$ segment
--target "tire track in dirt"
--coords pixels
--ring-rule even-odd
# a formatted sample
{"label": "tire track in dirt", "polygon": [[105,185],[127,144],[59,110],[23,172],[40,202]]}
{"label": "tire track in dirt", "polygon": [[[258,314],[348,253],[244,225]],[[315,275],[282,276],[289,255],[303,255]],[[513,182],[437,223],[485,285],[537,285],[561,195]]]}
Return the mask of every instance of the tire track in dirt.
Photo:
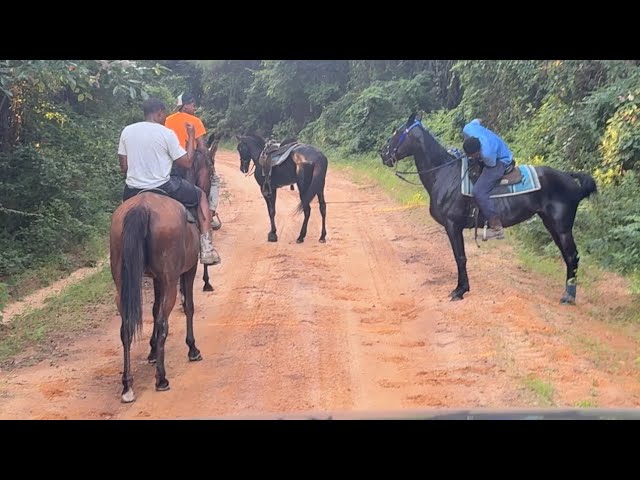
{"label": "tire track in dirt", "polygon": [[[177,306],[171,316],[165,363],[172,390],[159,393],[154,390],[154,368],[146,364],[152,295],[148,280],[144,296],[144,340],[133,346],[132,357],[137,402],[123,406],[119,401],[122,358],[118,317],[108,317],[103,331],[76,339],[68,356],[54,365],[47,363],[0,373],[0,418],[192,418],[331,410],[357,412],[438,407],[524,407],[542,404],[531,386],[535,380],[552,385],[552,402],[561,407],[589,398],[601,406],[639,406],[636,330],[623,331],[612,323],[597,322],[588,315],[597,304],[579,290],[579,305],[572,309],[557,304],[562,287],[518,268],[511,260],[512,250],[504,243],[476,248],[467,231],[467,252],[471,291],[462,302],[449,302],[447,296],[456,283],[456,268],[444,229],[414,220],[417,214],[424,218],[429,212],[399,212],[378,188],[357,186],[330,167],[327,182],[327,244],[319,244],[320,216],[315,200],[305,244],[295,244],[303,217],[290,215],[299,199],[297,191],[279,190],[277,209],[278,243],[266,242],[269,223],[266,207],[254,179],[242,176],[236,152],[219,152],[216,164],[226,189],[220,209],[223,228],[213,236],[223,262],[210,270],[215,293],[202,293],[201,267],[195,285],[195,337],[204,361],[188,363],[184,316]],[[594,341],[615,353],[599,362],[587,341]]]}

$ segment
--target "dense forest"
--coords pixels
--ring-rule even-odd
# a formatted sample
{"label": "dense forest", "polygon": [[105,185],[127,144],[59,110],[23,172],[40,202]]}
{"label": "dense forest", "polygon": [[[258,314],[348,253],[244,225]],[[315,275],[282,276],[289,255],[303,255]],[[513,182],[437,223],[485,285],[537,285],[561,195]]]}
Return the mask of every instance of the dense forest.
{"label": "dense forest", "polygon": [[[562,169],[588,171],[595,176],[601,194],[581,206],[575,228],[581,252],[587,252],[608,268],[624,273],[636,272],[640,261],[640,214],[635,207],[640,185],[640,61],[486,60],[333,60],[206,61],[0,60],[0,303],[19,286],[21,277],[44,268],[70,269],[91,262],[102,253],[110,215],[119,200],[123,183],[116,155],[119,134],[125,125],[141,119],[141,102],[149,95],[161,97],[172,110],[177,94],[190,89],[200,101],[199,114],[208,129],[225,138],[248,132],[279,138],[292,136],[342,153],[332,163],[356,153],[371,153],[371,157],[391,133],[416,108],[424,112],[423,122],[445,146],[461,146],[461,126],[475,117],[507,139],[519,163],[545,164]],[[519,226],[517,234],[533,247],[557,255],[554,245],[538,219]]]}

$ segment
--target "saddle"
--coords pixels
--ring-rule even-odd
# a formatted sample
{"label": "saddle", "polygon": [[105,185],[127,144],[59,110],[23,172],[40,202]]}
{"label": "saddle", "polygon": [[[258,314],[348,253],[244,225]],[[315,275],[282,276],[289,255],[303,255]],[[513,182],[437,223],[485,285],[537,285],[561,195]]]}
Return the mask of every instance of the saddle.
{"label": "saddle", "polygon": [[[187,223],[197,224],[197,214],[198,206],[194,207],[186,207],[185,205],[181,204],[185,209]],[[134,195],[138,195],[141,193],[149,192],[159,194],[165,196],[169,196],[167,193],[160,189],[154,188],[149,189],[145,189],[139,190]]]}
{"label": "saddle", "polygon": [[271,175],[273,167],[280,165],[287,159],[293,150],[301,144],[295,142],[280,143],[273,140],[269,140],[260,154],[258,162],[262,168],[265,179],[263,186],[263,193],[271,194]]}

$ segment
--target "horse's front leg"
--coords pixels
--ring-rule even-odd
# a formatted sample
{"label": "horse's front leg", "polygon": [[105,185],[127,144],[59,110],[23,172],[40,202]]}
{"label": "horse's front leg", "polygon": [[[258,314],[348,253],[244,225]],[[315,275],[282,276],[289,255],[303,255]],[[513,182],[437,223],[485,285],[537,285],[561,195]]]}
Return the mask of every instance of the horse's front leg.
{"label": "horse's front leg", "polygon": [[211,292],[215,290],[214,289],[209,281],[208,266],[209,265],[204,265],[203,280],[204,284],[203,289],[203,291],[207,292]]}
{"label": "horse's front leg", "polygon": [[275,221],[276,209],[276,199],[277,189],[273,187],[270,196],[263,195],[267,204],[271,225],[271,230],[268,235],[268,242],[277,242],[278,240],[276,229]]}
{"label": "horse's front leg", "polygon": [[452,301],[457,300],[462,300],[465,293],[470,290],[466,267],[466,258],[463,234],[463,226],[451,220],[447,220],[445,227],[454,255],[458,271],[458,281],[457,286],[449,295]]}

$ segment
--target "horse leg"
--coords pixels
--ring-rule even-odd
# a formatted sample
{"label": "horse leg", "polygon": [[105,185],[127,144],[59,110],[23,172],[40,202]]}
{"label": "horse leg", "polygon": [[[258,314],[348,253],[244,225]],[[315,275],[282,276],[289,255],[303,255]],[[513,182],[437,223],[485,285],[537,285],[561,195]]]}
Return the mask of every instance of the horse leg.
{"label": "horse leg", "polygon": [[203,281],[204,281],[203,291],[207,292],[211,292],[215,290],[209,282],[208,265],[204,265]]}
{"label": "horse leg", "polygon": [[577,276],[579,261],[579,256],[573,236],[572,229],[573,221],[575,217],[575,211],[570,220],[570,224],[566,225],[566,220],[559,221],[544,213],[539,214],[543,222],[559,249],[563,257],[566,267],[566,286],[565,291],[560,300],[560,304],[566,304],[575,305],[575,301],[577,292]]}
{"label": "horse leg", "polygon": [[133,378],[130,371],[130,350],[132,339],[130,335],[126,331],[126,330],[123,324],[121,327],[121,340],[123,345],[124,357],[124,363],[122,380],[123,388],[121,398],[124,403],[132,402],[136,399],[132,388],[133,386]]}
{"label": "horse leg", "polygon": [[463,234],[463,229],[461,225],[455,223],[451,220],[447,220],[445,228],[451,245],[453,250],[455,260],[457,265],[458,273],[458,283],[456,288],[449,295],[452,301],[457,300],[462,300],[465,293],[470,290],[466,267],[466,258]]}
{"label": "horse leg", "polygon": [[196,346],[193,330],[194,300],[193,302],[193,285],[195,276],[197,269],[197,263],[192,269],[181,276],[181,283],[185,296],[186,334],[186,344],[188,345],[189,349],[188,357],[190,361],[199,361],[203,359],[199,350]]}
{"label": "horse leg", "polygon": [[324,192],[322,189],[318,194],[319,208],[322,218],[322,226],[321,235],[319,241],[321,243],[326,243],[326,204],[324,196]]}
{"label": "horse leg", "polygon": [[176,298],[176,282],[160,279],[160,305],[158,315],[154,320],[154,325],[156,329],[156,350],[157,348],[156,356],[157,360],[156,365],[156,391],[162,391],[169,390],[169,383],[166,378],[166,374],[164,361],[165,347],[165,343],[168,332],[168,322],[169,316],[175,304]]}
{"label": "horse leg", "polygon": [[[303,243],[307,233],[307,229],[308,223],[310,217],[311,209],[310,205],[307,206],[303,208],[304,214],[304,218],[303,222],[299,236],[296,241],[296,243]],[[301,193],[300,196],[302,200],[302,193]]]}
{"label": "horse leg", "polygon": [[160,287],[158,279],[154,279],[154,294],[153,315],[154,321],[152,334],[150,340],[150,352],[148,356],[148,360],[149,364],[156,364],[156,355],[157,347],[156,349],[157,338],[156,317],[157,319],[160,306]]}
{"label": "horse leg", "polygon": [[276,229],[275,221],[276,209],[276,205],[277,189],[273,187],[272,192],[270,197],[263,195],[267,204],[271,225],[271,230],[268,235],[268,242],[277,242],[278,240]]}
{"label": "horse leg", "polygon": [[[299,169],[298,174],[297,182],[300,199],[302,201],[305,192],[309,189],[311,181],[310,177],[307,175],[305,179],[305,169]],[[303,206],[304,218],[303,222],[299,236],[296,241],[296,243],[303,243],[307,233],[307,228],[311,210],[310,205],[304,208]]]}

